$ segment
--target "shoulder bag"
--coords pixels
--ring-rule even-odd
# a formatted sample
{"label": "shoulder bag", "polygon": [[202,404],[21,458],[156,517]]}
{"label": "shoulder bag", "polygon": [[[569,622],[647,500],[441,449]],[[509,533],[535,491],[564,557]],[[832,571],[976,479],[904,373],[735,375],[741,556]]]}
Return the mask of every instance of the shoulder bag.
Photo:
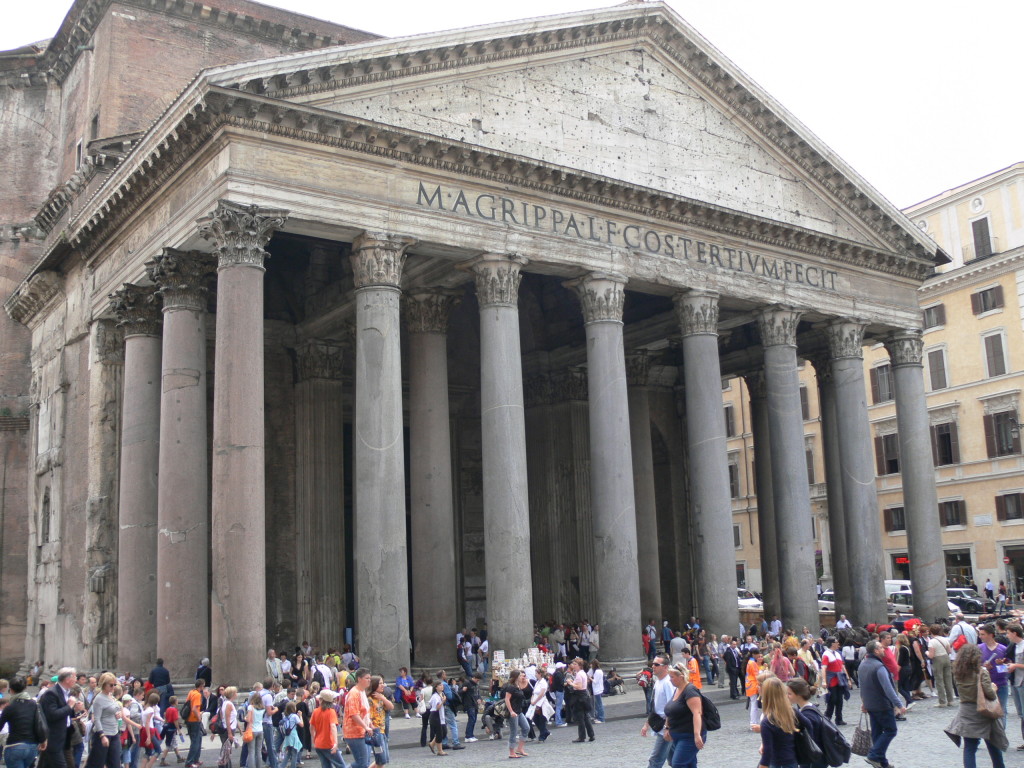
{"label": "shoulder bag", "polygon": [[987,699],[982,679],[982,675],[979,673],[977,687],[977,711],[985,717],[994,720],[1000,720],[1003,716],[1003,709],[998,698],[991,700]]}

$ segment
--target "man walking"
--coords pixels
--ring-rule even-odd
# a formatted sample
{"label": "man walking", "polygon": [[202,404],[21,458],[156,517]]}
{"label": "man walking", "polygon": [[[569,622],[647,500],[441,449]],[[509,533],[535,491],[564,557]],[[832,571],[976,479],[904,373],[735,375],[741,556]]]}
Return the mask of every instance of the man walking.
{"label": "man walking", "polygon": [[872,746],[866,757],[867,762],[875,768],[889,768],[890,764],[886,757],[887,748],[897,734],[897,727],[894,710],[901,716],[905,715],[906,710],[893,686],[891,677],[882,660],[885,650],[875,639],[866,644],[866,656],[861,664],[859,673],[862,708],[869,716],[872,738]]}
{"label": "man walking", "polygon": [[164,663],[162,658],[156,659],[156,665],[149,674],[148,681],[151,685],[160,695],[160,709],[162,715],[165,712],[168,705],[169,698],[173,693],[169,671],[163,665]]}
{"label": "man walking", "polygon": [[[277,657],[275,649],[269,649],[267,654],[266,665],[268,677],[273,681],[280,683],[282,682],[282,667],[281,662]],[[264,687],[270,687],[265,685]]]}
{"label": "man walking", "polygon": [[186,762],[186,768],[195,768],[199,767],[202,745],[203,727],[201,719],[207,700],[205,682],[204,678],[198,678],[195,682],[194,688],[189,692],[186,699],[189,709],[186,721],[187,730],[190,742]]}
{"label": "man walking", "polygon": [[443,693],[445,697],[444,709],[445,721],[447,729],[447,736],[442,744],[442,749],[449,749],[449,741],[453,750],[460,750],[466,748],[460,744],[458,727],[454,710],[452,706],[452,689],[448,681],[446,672],[443,669],[438,672],[437,679],[443,683]]}
{"label": "man walking", "polygon": [[741,697],[738,681],[740,673],[740,654],[737,641],[734,637],[731,641],[724,655],[726,670],[729,679],[730,699],[735,700]]}
{"label": "man walking", "polygon": [[275,704],[275,699],[281,688],[280,684],[272,678],[266,678],[263,683],[263,687],[260,693],[264,706],[264,722],[263,726],[264,738],[264,744],[267,750],[267,762],[270,768],[278,768],[278,729],[273,723],[273,718],[277,711]]}
{"label": "man walking", "polygon": [[44,768],[65,768],[73,765],[70,742],[71,719],[77,710],[81,709],[81,705],[70,692],[75,683],[75,670],[71,668],[63,668],[57,672],[56,684],[45,689],[39,697],[38,702],[43,717],[48,727],[49,734],[46,744],[46,749],[39,753],[39,767]]}
{"label": "man walking", "polygon": [[[652,706],[653,714],[641,728],[640,735],[645,738],[652,730],[655,736],[655,740],[648,763],[648,768],[662,768],[667,760],[671,757],[673,742],[664,738],[665,716],[665,705],[671,701],[676,690],[668,675],[668,658],[663,655],[657,655],[652,663],[652,668],[655,679],[653,691]],[[651,724],[652,719],[662,727],[656,728]]]}

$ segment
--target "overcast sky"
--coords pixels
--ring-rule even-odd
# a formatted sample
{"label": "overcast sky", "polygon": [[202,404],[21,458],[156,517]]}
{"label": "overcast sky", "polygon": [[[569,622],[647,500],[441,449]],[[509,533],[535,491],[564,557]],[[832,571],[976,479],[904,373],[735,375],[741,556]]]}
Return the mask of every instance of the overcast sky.
{"label": "overcast sky", "polygon": [[[884,0],[774,0],[670,0],[674,9],[777,99],[895,204],[901,208],[1024,159],[1024,100],[1021,96],[1024,4],[1021,0]],[[325,0],[278,0],[274,5],[387,36],[399,36],[606,6],[601,0],[518,0],[512,4],[481,0],[380,0],[360,3]],[[7,0],[0,36],[0,51],[54,36],[72,0]]]}

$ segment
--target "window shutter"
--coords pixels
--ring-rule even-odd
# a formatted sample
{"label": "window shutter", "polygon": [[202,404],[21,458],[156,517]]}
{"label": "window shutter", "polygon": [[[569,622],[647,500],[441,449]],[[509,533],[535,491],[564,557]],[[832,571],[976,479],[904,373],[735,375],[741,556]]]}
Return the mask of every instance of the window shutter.
{"label": "window shutter", "polygon": [[893,518],[892,509],[887,508],[883,510],[884,528],[886,532],[891,532],[893,529]]}
{"label": "window shutter", "polygon": [[876,405],[879,401],[879,394],[878,373],[877,368],[871,368],[869,373],[872,396],[872,403]]}
{"label": "window shutter", "polygon": [[1005,521],[1006,517],[1006,504],[1004,496],[995,496],[996,515],[997,521]]}
{"label": "window shutter", "polygon": [[997,285],[991,289],[992,293],[993,307],[998,308],[1004,306],[1004,294],[1002,285]]}
{"label": "window shutter", "polygon": [[938,430],[938,425],[930,425],[930,431],[931,443],[933,458],[933,465],[937,467],[940,463],[939,448],[938,443],[939,439]]}
{"label": "window shutter", "polygon": [[932,390],[936,390],[943,389],[947,387],[945,372],[945,353],[941,348],[928,352],[929,377]]}
{"label": "window shutter", "polygon": [[934,309],[936,321],[938,325],[945,325],[946,319],[946,315],[945,311],[944,304],[938,304]]}
{"label": "window shutter", "polygon": [[882,476],[886,474],[885,468],[884,451],[883,438],[880,436],[876,436],[874,440],[875,444],[876,462],[876,470],[878,475]]}
{"label": "window shutter", "polygon": [[949,436],[951,448],[951,457],[954,464],[960,464],[960,456],[958,440],[958,428],[956,422],[951,422],[949,425]]}
{"label": "window shutter", "polygon": [[982,310],[981,297],[980,293],[972,293],[971,296],[972,312],[976,315],[980,314]]}
{"label": "window shutter", "polygon": [[955,502],[955,506],[957,518],[957,523],[960,525],[966,525],[966,502],[963,500],[959,500]]}
{"label": "window shutter", "polygon": [[[1013,444],[1013,453],[1017,454],[1021,453],[1021,444],[1019,430],[1019,426],[1016,430],[1011,429],[1011,433]],[[1016,420],[1018,415],[1014,412],[1010,415]],[[1015,430],[1016,434],[1013,434]]]}
{"label": "window shutter", "polygon": [[805,421],[810,419],[809,410],[808,391],[806,386],[800,386],[799,391],[801,406],[801,411],[802,417]]}
{"label": "window shutter", "polygon": [[983,420],[986,447],[988,459],[996,457],[996,446],[995,435],[994,414],[985,414]]}

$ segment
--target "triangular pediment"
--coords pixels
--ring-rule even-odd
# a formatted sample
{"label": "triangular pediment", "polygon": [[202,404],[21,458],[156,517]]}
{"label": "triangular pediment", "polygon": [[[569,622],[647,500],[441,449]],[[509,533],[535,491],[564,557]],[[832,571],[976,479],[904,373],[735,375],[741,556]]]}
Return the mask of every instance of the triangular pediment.
{"label": "triangular pediment", "polygon": [[935,253],[935,247],[907,219],[817,138],[664,3],[637,3],[605,9],[363,44],[275,58],[207,72],[208,83],[330,111],[626,183],[879,248]]}

